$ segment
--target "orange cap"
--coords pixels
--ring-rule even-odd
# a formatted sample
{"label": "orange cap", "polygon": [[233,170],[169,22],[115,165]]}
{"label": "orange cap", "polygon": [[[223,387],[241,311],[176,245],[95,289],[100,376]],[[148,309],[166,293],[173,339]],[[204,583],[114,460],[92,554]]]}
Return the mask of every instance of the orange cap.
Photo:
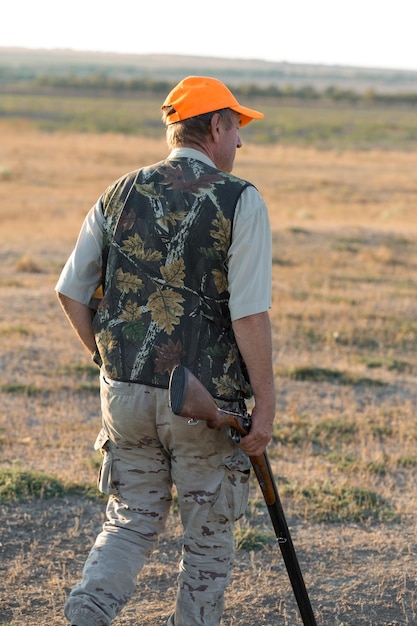
{"label": "orange cap", "polygon": [[197,76],[190,76],[185,78],[169,93],[162,106],[172,106],[176,111],[168,116],[166,122],[167,125],[206,113],[212,112],[225,108],[229,108],[239,114],[242,126],[246,125],[254,119],[261,119],[264,117],[263,113],[240,105],[228,88],[220,81],[214,78]]}

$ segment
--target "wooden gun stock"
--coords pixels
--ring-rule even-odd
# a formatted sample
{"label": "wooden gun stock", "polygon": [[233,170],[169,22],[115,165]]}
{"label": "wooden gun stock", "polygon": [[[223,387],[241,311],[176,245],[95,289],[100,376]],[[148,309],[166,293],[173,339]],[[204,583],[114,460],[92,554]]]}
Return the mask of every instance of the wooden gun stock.
{"label": "wooden gun stock", "polygon": [[[295,551],[266,451],[260,456],[250,457],[251,463],[266,503],[270,517],[278,542],[304,626],[318,626],[315,618]],[[171,373],[169,391],[170,408],[173,412],[190,420],[205,420],[208,427],[216,429],[229,426],[242,436],[247,435],[250,429],[250,417],[222,410],[218,407],[210,393],[188,369],[182,366],[176,366]]]}
{"label": "wooden gun stock", "polygon": [[245,426],[242,414],[228,412],[218,408],[213,398],[209,392],[191,372],[186,368],[182,366],[176,366],[171,373],[169,391],[169,399],[171,410],[176,414],[187,418],[190,420],[205,420],[209,428],[216,429],[226,426],[230,426],[235,429],[243,436],[247,434],[249,429]]}

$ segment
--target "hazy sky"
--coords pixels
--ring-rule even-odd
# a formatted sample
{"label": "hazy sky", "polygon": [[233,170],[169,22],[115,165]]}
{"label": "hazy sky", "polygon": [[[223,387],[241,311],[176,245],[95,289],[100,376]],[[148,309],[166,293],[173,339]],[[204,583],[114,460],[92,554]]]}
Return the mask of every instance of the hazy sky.
{"label": "hazy sky", "polygon": [[251,58],[278,61],[417,70],[417,0],[252,0],[240,3],[229,0],[214,0],[210,2],[183,0],[73,0],[63,3],[56,0],[6,0],[2,7],[0,25],[0,46],[14,46],[32,48],[67,48],[81,50],[140,53],[165,53],[237,58]]}

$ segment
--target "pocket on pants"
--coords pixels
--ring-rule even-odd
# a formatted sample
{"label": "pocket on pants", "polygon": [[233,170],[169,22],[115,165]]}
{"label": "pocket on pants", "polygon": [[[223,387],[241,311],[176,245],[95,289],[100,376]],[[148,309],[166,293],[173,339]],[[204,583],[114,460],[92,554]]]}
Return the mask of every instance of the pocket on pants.
{"label": "pocket on pants", "polygon": [[95,450],[100,450],[102,457],[102,462],[97,481],[97,486],[100,492],[106,495],[114,495],[118,493],[117,486],[119,482],[116,473],[114,465],[114,456],[111,443],[105,430],[103,428],[97,437],[94,447]]}

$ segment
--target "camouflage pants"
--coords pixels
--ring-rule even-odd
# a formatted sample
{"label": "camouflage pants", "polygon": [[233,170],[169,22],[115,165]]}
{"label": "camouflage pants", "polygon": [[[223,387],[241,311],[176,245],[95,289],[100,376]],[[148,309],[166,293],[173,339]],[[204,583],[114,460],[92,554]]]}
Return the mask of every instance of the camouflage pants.
{"label": "camouflage pants", "polygon": [[167,390],[106,380],[101,376],[101,391],[103,427],[96,441],[96,448],[102,449],[103,459],[99,482],[100,490],[109,495],[106,521],[91,550],[84,567],[82,581],[71,591],[65,606],[65,614],[69,621],[80,626],[109,626],[113,620],[135,591],[137,575],[152,552],[165,525],[172,499],[172,483],[176,488],[184,532],[175,609],[167,623],[177,626],[219,626],[222,614],[224,591],[230,581],[234,555],[233,522],[244,513],[248,496],[249,460],[223,430],[210,430],[203,421],[191,426],[186,419],[175,415],[169,410]]}

